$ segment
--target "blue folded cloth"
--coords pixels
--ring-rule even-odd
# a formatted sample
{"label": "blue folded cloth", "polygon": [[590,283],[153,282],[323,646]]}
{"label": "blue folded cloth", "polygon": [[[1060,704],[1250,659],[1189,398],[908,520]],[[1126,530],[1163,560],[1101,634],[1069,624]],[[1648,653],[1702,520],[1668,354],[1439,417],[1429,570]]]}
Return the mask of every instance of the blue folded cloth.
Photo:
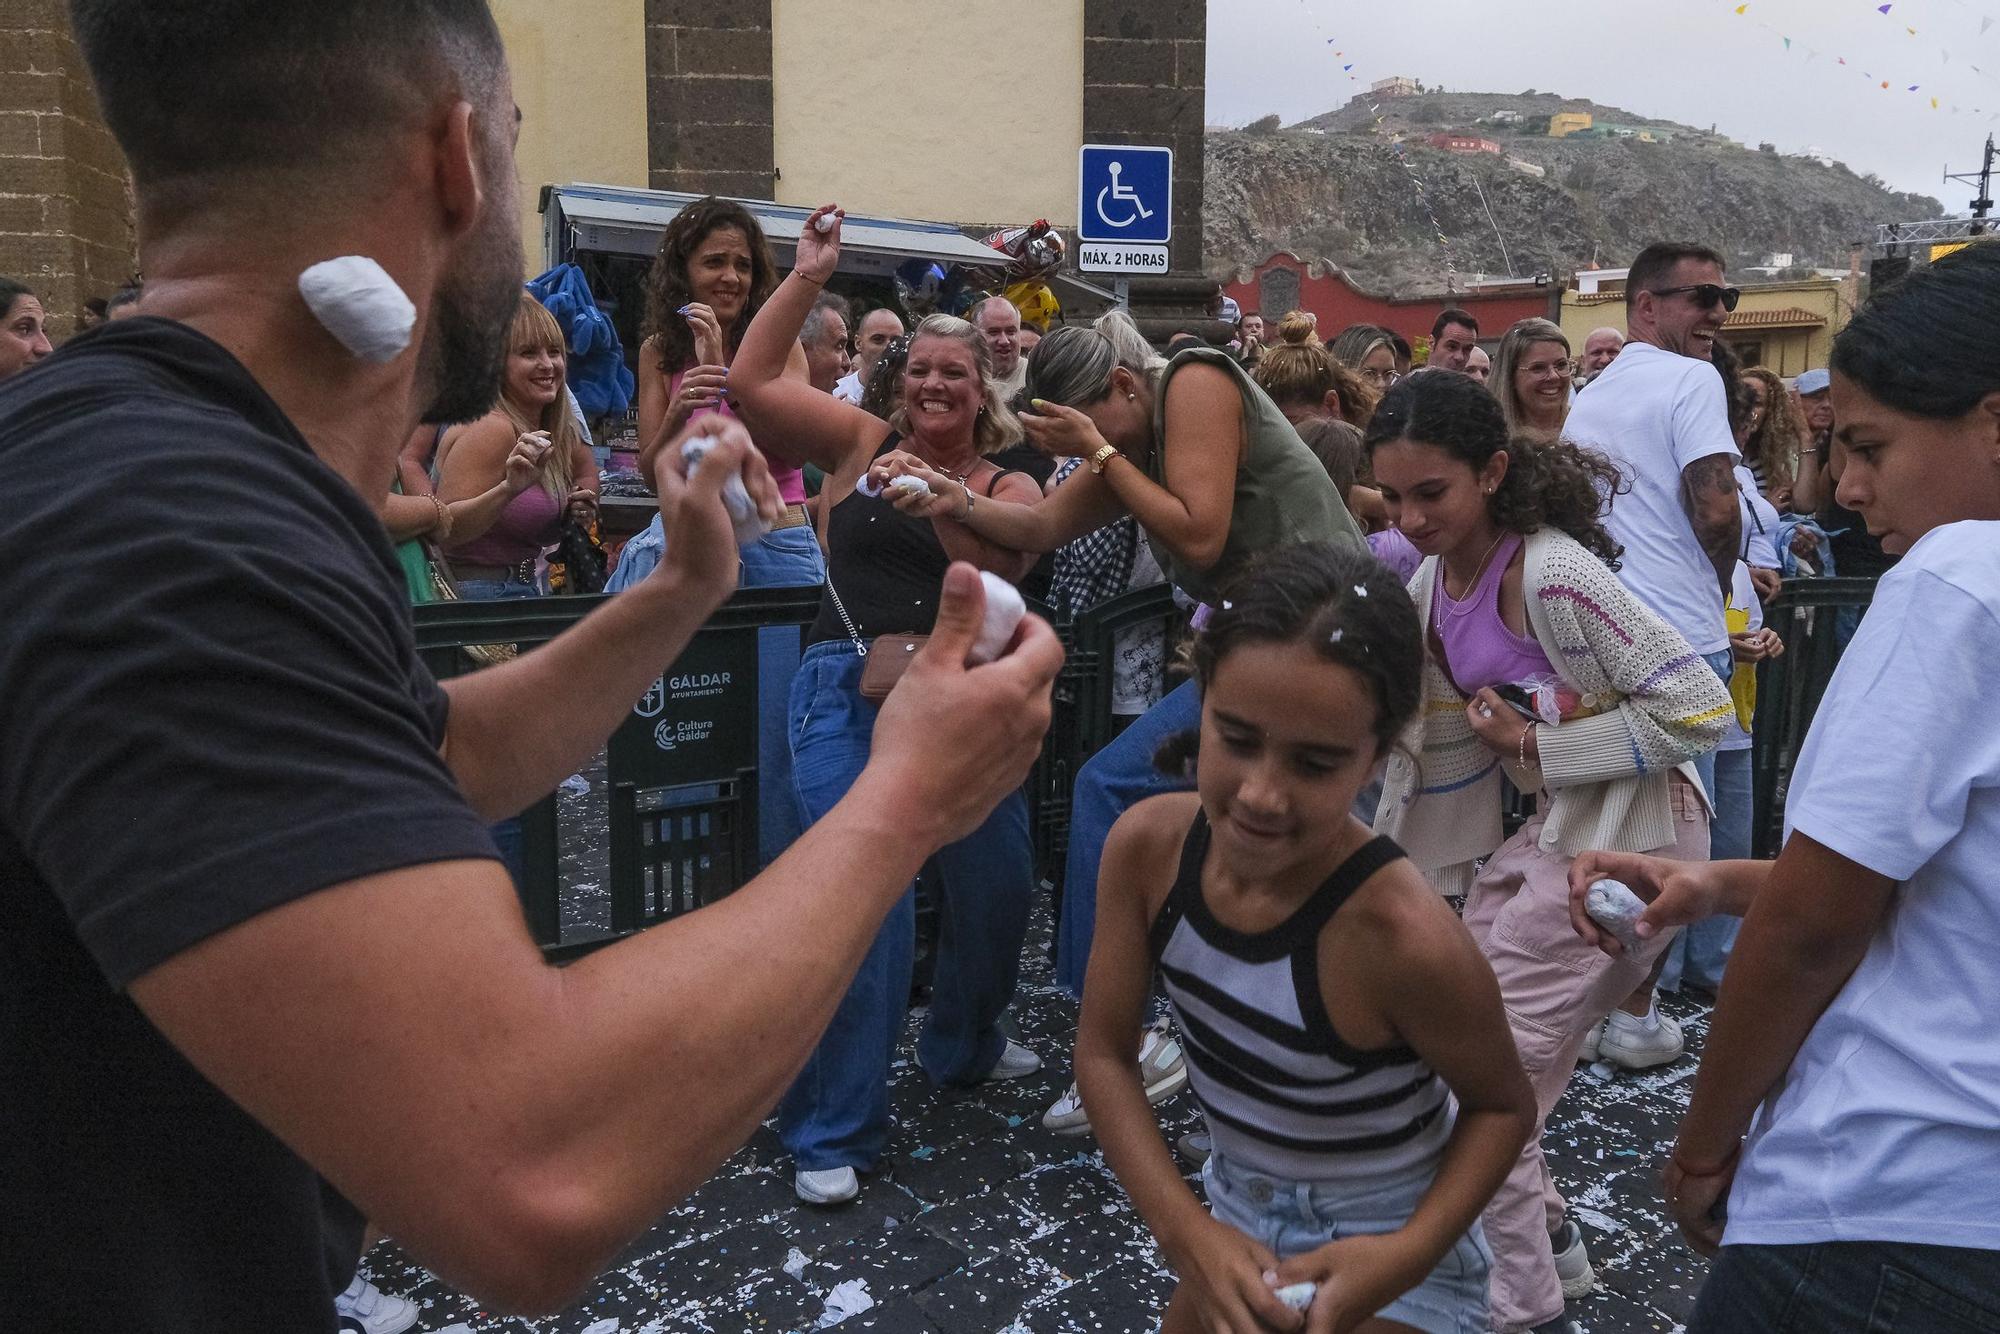
{"label": "blue folded cloth", "polygon": [[599,308],[580,268],[566,263],[552,269],[527,284],[528,291],[549,310],[565,333],[568,351],[568,384],[585,414],[593,418],[629,411],[635,386],[633,372],[626,366],[622,345],[611,319]]}

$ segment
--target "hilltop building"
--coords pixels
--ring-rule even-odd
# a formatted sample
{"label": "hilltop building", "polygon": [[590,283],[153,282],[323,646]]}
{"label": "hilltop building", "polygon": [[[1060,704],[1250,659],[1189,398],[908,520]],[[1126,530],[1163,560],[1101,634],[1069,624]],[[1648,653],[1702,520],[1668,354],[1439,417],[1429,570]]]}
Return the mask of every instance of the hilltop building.
{"label": "hilltop building", "polygon": [[1499,144],[1494,140],[1463,131],[1437,131],[1428,135],[1424,141],[1432,148],[1455,153],[1486,153],[1498,155],[1501,150]]}
{"label": "hilltop building", "polygon": [[1414,96],[1422,93],[1422,86],[1419,81],[1403,76],[1393,76],[1373,82],[1369,90],[1370,96],[1378,99],[1383,98]]}
{"label": "hilltop building", "polygon": [[1592,114],[1585,112],[1559,112],[1550,116],[1547,137],[1562,138],[1590,129],[1593,122]]}

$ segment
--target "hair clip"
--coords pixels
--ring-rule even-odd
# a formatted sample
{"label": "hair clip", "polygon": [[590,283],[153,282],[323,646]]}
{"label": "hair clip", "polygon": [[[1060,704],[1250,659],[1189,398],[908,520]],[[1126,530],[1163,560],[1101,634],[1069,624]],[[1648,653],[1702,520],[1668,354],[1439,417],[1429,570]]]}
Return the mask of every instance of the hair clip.
{"label": "hair clip", "polygon": [[1331,632],[1328,642],[1331,644],[1337,645],[1341,643],[1344,637],[1344,630],[1337,628]]}
{"label": "hair clip", "polygon": [[1357,596],[1365,599],[1369,596],[1369,592],[1365,585],[1358,584],[1353,586],[1353,591]]}

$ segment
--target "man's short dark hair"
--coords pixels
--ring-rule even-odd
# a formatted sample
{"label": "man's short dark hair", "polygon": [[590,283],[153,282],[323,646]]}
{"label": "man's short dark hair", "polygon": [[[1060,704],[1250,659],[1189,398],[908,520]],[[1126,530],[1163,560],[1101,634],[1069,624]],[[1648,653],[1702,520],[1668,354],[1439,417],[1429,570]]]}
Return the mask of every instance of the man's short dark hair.
{"label": "man's short dark hair", "polygon": [[1450,307],[1443,310],[1434,321],[1431,333],[1431,338],[1433,342],[1439,339],[1447,327],[1455,324],[1471,329],[1475,336],[1479,333],[1479,327],[1476,317],[1462,308]]}
{"label": "man's short dark hair", "polygon": [[1634,303],[1639,292],[1653,289],[1680,263],[1687,260],[1696,260],[1727,269],[1722,256],[1712,248],[1691,242],[1667,241],[1647,245],[1634,260],[1626,278],[1625,296],[1627,307]]}
{"label": "man's short dark hair", "polygon": [[70,17],[109,127],[124,150],[139,192],[179,182],[215,183],[232,176],[274,172],[323,174],[356,162],[387,135],[416,122],[444,95],[476,102],[490,94],[505,65],[503,43],[485,0],[70,0]]}

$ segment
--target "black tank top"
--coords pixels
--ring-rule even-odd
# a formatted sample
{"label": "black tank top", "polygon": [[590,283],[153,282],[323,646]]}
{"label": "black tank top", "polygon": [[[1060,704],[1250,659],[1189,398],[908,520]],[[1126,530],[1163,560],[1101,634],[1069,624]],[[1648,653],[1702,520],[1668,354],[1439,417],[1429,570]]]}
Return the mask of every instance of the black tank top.
{"label": "black tank top", "polygon": [[[857,633],[865,642],[886,634],[928,634],[933,630],[941,581],[951,561],[935,533],[932,521],[903,514],[884,496],[868,497],[856,489],[832,508],[827,525],[829,587],[836,589]],[[825,593],[808,637],[809,645],[850,638],[830,593]],[[877,458],[900,447],[901,435],[892,432],[874,454]],[[1005,472],[995,475],[982,494],[989,494]]]}

